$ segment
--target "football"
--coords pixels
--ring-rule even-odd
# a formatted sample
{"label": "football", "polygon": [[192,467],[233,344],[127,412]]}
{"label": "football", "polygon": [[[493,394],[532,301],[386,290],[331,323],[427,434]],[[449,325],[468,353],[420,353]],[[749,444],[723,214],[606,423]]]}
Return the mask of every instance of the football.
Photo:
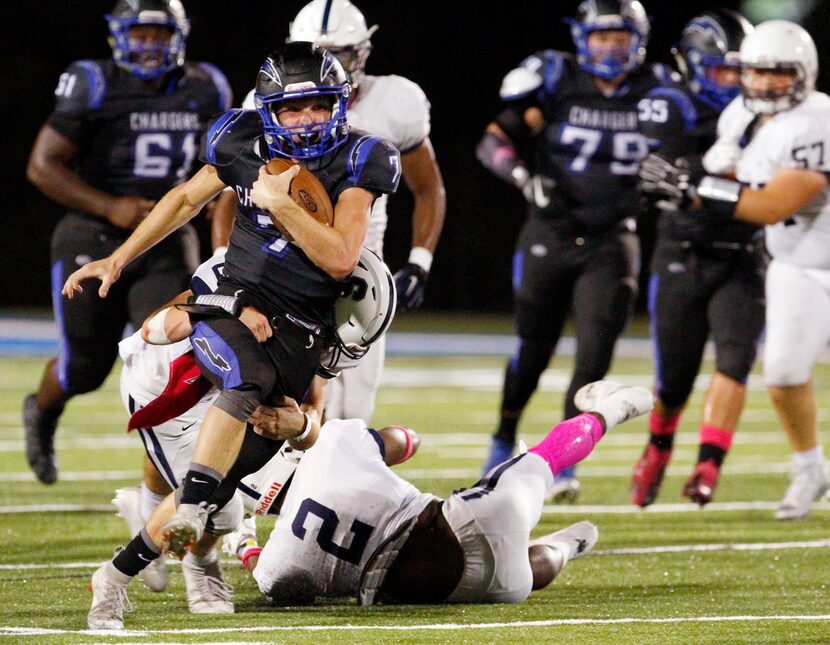
{"label": "football", "polygon": [[[328,226],[333,226],[334,210],[330,199],[324,187],[314,174],[305,167],[300,164],[300,171],[291,183],[289,195],[298,206],[317,221]],[[273,175],[280,174],[296,164],[293,160],[286,158],[273,158],[266,164],[266,172]],[[272,217],[272,221],[287,241],[292,241],[293,237],[284,228],[281,224]]]}

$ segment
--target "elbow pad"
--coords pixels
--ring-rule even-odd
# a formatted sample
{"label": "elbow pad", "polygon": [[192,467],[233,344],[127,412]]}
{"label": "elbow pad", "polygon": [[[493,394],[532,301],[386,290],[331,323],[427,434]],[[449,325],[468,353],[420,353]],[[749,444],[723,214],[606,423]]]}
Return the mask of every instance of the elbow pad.
{"label": "elbow pad", "polygon": [[218,317],[230,317],[235,318],[239,317],[245,305],[244,301],[237,296],[209,294],[190,296],[185,304],[179,304],[175,305],[177,309],[187,312],[192,323],[209,318]]}
{"label": "elbow pad", "polygon": [[490,132],[486,132],[476,148],[476,157],[482,164],[495,175],[509,184],[521,187],[527,182],[529,174],[524,162],[519,158],[513,146],[496,135]]}

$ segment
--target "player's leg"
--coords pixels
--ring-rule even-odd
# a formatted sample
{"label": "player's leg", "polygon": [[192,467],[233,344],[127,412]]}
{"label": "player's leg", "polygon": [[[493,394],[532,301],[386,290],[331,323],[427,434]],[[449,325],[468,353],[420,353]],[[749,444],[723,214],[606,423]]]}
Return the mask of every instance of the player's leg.
{"label": "player's leg", "polygon": [[339,376],[328,381],[325,403],[326,418],[361,418],[369,425],[375,409],[377,392],[382,376],[385,359],[385,336],[383,336],[373,343],[370,349],[353,368],[343,370]]}
{"label": "player's leg", "polygon": [[811,378],[811,371],[821,352],[826,348],[830,331],[826,323],[830,316],[830,299],[826,282],[817,280],[828,272],[818,274],[773,260],[768,268],[766,285],[767,305],[767,327],[764,351],[764,376],[775,408],[793,451],[791,483],[776,513],[776,519],[796,519],[808,515],[813,502],[828,490],[828,480],[822,446],[818,438],[817,413]]}
{"label": "player's leg", "polygon": [[699,453],[695,468],[682,493],[701,506],[711,501],[723,462],[728,452],[744,406],[746,391],[746,381],[756,356],[758,339],[764,327],[763,282],[756,269],[753,255],[744,259],[739,257],[736,264],[729,262],[724,264],[725,281],[709,301],[708,314],[716,351],[716,369],[704,399],[702,421],[699,431]]}
{"label": "player's leg", "polygon": [[564,254],[560,248],[566,243],[550,232],[544,224],[530,219],[523,228],[513,260],[514,322],[518,339],[517,349],[506,365],[498,428],[493,436],[489,456],[483,467],[484,473],[510,457],[514,450],[518,425],[522,412],[537,387],[539,378],[548,365],[561,333],[570,303],[573,277],[567,273],[560,261]]}
{"label": "player's leg", "polygon": [[[573,312],[576,340],[576,352],[572,377],[565,396],[564,415],[566,419],[574,417],[578,411],[573,402],[576,392],[585,385],[603,378],[610,367],[616,341],[629,319],[636,299],[640,257],[639,243],[635,235],[626,232],[604,239],[588,239],[579,250],[582,257],[583,269],[575,283],[573,295]],[[566,470],[558,475],[552,494],[555,501],[575,501],[579,487],[574,470]]]}

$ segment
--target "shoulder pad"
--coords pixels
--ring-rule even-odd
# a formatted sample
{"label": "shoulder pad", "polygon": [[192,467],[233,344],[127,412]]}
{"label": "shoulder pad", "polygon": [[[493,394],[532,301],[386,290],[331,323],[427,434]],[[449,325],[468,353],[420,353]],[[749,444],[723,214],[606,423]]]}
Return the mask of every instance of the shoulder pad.
{"label": "shoulder pad", "polygon": [[203,62],[197,64],[203,71],[207,73],[216,89],[218,93],[217,111],[225,111],[230,109],[232,104],[233,94],[227,79],[221,70],[212,64]]}
{"label": "shoulder pad", "polygon": [[[540,88],[549,94],[555,92],[557,86],[565,71],[568,60],[567,54],[553,50],[546,50],[526,58],[519,67],[512,71],[505,77],[500,94],[503,100],[513,100],[524,97]],[[525,70],[534,74],[536,78],[525,75],[516,75],[514,85],[520,91],[524,86],[524,91],[507,96],[505,92],[508,80],[514,72]]]}
{"label": "shoulder pad", "polygon": [[190,288],[193,293],[197,295],[205,295],[215,292],[217,288],[219,278],[223,275],[223,271],[226,249],[223,247],[214,252],[213,256],[199,266],[193,275],[190,282]]}
{"label": "shoulder pad", "polygon": [[503,79],[499,92],[501,100],[514,100],[525,96],[538,89],[543,84],[543,78],[538,72],[530,70],[524,67],[519,67],[510,71]]}
{"label": "shoulder pad", "polygon": [[71,63],[61,75],[57,86],[54,92],[56,99],[56,112],[66,114],[76,114],[100,108],[106,94],[107,81],[104,71],[99,61],[87,60],[82,60]]}
{"label": "shoulder pad", "polygon": [[[374,86],[370,96],[378,111],[384,114],[390,130],[384,133],[402,153],[409,152],[421,144],[429,136],[431,127],[430,118],[430,103],[420,86],[404,77],[396,75],[373,77]],[[367,123],[373,122],[367,119]]]}
{"label": "shoulder pad", "polygon": [[258,114],[252,111],[236,108],[223,113],[210,122],[203,138],[201,157],[203,161],[215,166],[226,166],[233,162],[244,150],[248,149],[250,141],[262,134],[262,125]]}
{"label": "shoulder pad", "polygon": [[255,90],[251,89],[247,94],[243,100],[241,106],[243,109],[247,109],[251,110],[256,109],[254,101],[254,96]]}
{"label": "shoulder pad", "polygon": [[347,185],[362,187],[377,193],[394,193],[397,188],[401,174],[400,152],[386,139],[358,132],[354,132],[359,135],[348,151],[347,171],[348,171]]}
{"label": "shoulder pad", "polygon": [[699,113],[691,98],[688,94],[678,87],[660,86],[650,90],[646,96],[649,99],[657,99],[661,98],[666,100],[678,109],[682,117],[685,130],[693,130],[698,120]]}

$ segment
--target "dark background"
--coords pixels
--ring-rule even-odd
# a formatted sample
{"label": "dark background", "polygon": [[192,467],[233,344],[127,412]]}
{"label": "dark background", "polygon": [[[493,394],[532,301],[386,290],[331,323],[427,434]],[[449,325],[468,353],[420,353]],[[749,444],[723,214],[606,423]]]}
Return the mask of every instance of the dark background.
{"label": "dark background", "polygon": [[[503,75],[530,53],[547,47],[573,51],[569,33],[561,19],[575,9],[577,2],[523,2],[362,0],[357,3],[370,24],[379,24],[366,70],[372,74],[397,73],[420,84],[432,102],[432,139],[447,188],[447,221],[435,256],[425,310],[509,311],[511,305],[510,256],[524,213],[522,196],[490,175],[475,160],[474,147],[488,121],[498,111],[498,88]],[[0,113],[3,132],[3,178],[0,194],[3,213],[0,308],[49,306],[49,239],[63,209],[39,194],[25,179],[25,165],[36,133],[53,108],[53,90],[64,67],[74,59],[110,57],[104,15],[115,3],[90,0],[2,3],[5,30],[0,84]],[[307,0],[185,0],[192,27],[187,52],[188,58],[216,63],[227,75],[238,103],[252,86],[260,64],[270,48],[284,41],[289,21]],[[738,2],[645,2],[653,23],[648,60],[669,62],[669,50],[685,22],[703,9],[716,6],[737,8]],[[390,223],[386,238],[386,259],[393,271],[405,261],[409,247],[411,198],[404,187],[390,202]],[[813,25],[828,24],[827,9],[821,5],[804,25],[815,34],[823,33]],[[821,55],[824,39],[815,38]]]}

